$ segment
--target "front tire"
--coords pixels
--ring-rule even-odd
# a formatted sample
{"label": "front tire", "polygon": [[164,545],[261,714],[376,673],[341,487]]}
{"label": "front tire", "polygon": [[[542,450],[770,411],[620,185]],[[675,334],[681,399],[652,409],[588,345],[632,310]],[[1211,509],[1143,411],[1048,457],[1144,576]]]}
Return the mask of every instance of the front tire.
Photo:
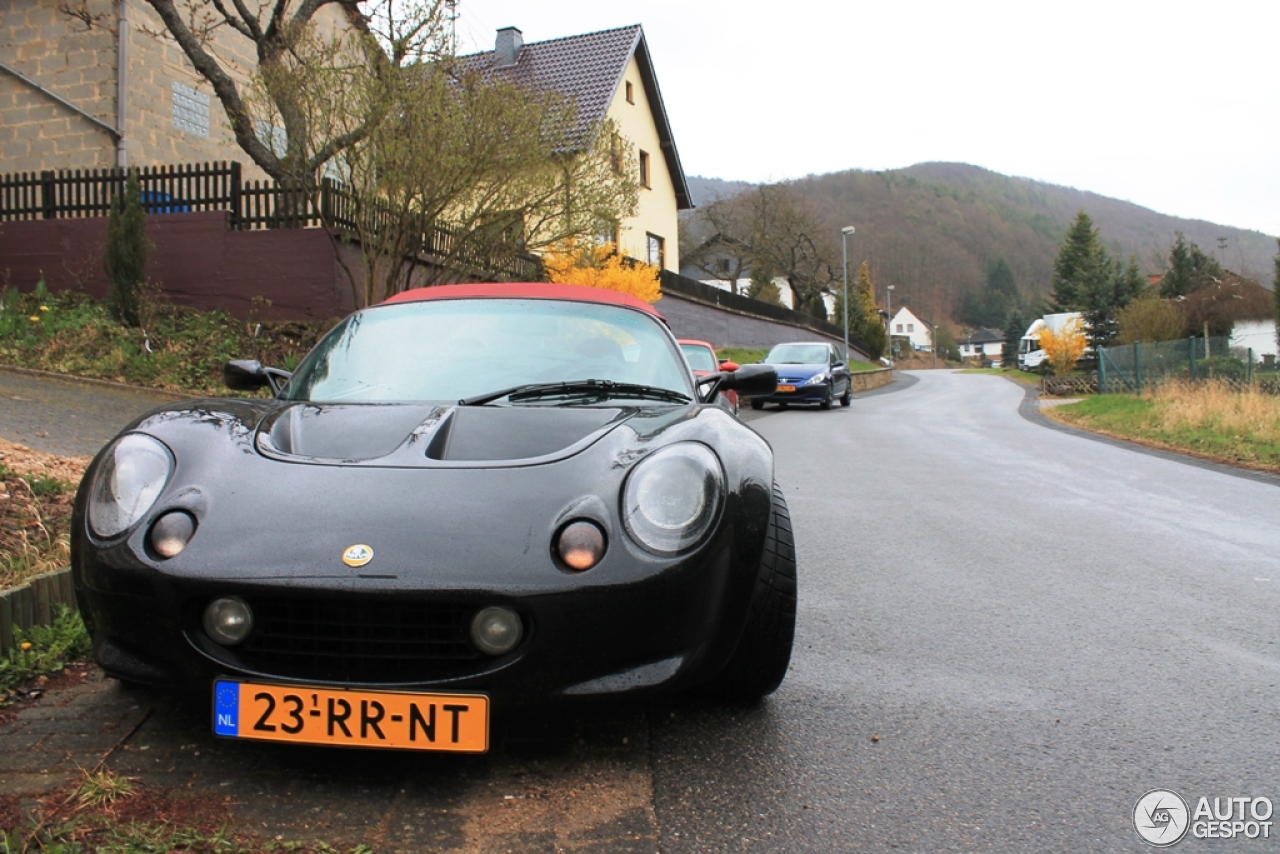
{"label": "front tire", "polygon": [[750,405],[753,410],[762,410],[764,407],[764,401],[756,399],[750,399]]}
{"label": "front tire", "polygon": [[725,667],[701,689],[703,694],[716,699],[735,702],[753,702],[775,691],[786,675],[793,646],[797,603],[797,578],[794,542],[789,513],[782,491],[775,482],[769,521],[747,621],[735,650]]}
{"label": "front tire", "polygon": [[820,403],[820,408],[823,410],[829,410],[832,408],[833,400],[833,393],[834,389],[833,386],[828,386],[826,393],[823,399]]}
{"label": "front tire", "polygon": [[844,393],[839,400],[841,407],[849,407],[851,404],[851,380],[846,386]]}

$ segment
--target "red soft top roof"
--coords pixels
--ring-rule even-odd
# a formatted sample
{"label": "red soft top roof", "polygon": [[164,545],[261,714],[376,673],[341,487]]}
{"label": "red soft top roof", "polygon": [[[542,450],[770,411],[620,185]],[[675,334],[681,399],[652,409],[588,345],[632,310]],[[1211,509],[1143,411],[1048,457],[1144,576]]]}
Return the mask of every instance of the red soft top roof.
{"label": "red soft top roof", "polygon": [[602,303],[623,306],[643,311],[661,319],[662,315],[650,304],[634,296],[611,290],[581,286],[544,283],[479,283],[475,284],[442,285],[417,288],[401,292],[387,299],[384,303],[393,303],[445,299],[507,298],[563,300]]}

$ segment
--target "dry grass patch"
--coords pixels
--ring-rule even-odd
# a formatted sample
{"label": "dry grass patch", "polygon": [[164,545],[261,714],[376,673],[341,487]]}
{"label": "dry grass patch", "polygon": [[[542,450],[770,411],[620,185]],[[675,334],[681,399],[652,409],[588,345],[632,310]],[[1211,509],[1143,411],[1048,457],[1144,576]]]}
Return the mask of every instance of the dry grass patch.
{"label": "dry grass patch", "polygon": [[1167,382],[1142,395],[1098,395],[1074,404],[1043,410],[1048,416],[1065,423],[1158,447],[1186,452],[1206,458],[1257,469],[1280,471],[1280,396],[1263,393],[1255,389],[1242,391],[1218,382],[1189,382],[1177,380]]}
{"label": "dry grass patch", "polygon": [[74,494],[88,462],[88,458],[62,457],[42,453],[0,439],[0,590],[18,586],[31,577],[69,565],[69,528]]}

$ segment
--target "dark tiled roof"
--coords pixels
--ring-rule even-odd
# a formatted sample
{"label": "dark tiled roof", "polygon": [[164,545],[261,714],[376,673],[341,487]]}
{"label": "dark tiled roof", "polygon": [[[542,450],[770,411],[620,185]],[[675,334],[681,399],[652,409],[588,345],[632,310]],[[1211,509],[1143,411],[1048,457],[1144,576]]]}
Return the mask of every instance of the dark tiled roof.
{"label": "dark tiled roof", "polygon": [[536,89],[555,91],[577,106],[577,127],[565,129],[566,138],[572,146],[585,144],[594,129],[603,121],[632,56],[636,58],[649,102],[652,107],[665,158],[674,183],[679,209],[692,208],[687,183],[678,157],[641,26],[633,25],[610,30],[523,44],[513,64],[495,67],[493,50],[461,58],[461,71],[476,71]]}
{"label": "dark tiled roof", "polygon": [[998,330],[990,328],[983,328],[975,332],[959,343],[969,345],[976,345],[999,342],[1003,342],[1004,338],[1004,334]]}

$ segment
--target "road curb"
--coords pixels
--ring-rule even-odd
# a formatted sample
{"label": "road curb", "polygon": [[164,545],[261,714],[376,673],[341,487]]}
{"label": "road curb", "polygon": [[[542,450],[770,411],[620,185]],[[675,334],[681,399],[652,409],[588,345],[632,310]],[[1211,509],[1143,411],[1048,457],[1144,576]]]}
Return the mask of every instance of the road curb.
{"label": "road curb", "polygon": [[9,365],[0,364],[0,372],[3,372],[95,387],[106,388],[143,395],[156,395],[168,397],[173,400],[198,399],[202,396],[149,387],[143,387],[115,381],[92,378]]}
{"label": "road curb", "polygon": [[1232,465],[1228,463],[1201,458],[1187,453],[1153,447],[1136,442],[1107,435],[1064,424],[1048,417],[1041,410],[1039,388],[1026,386],[1023,400],[1019,406],[1019,414],[1028,421],[1064,433],[1194,467],[1273,486],[1280,487],[1280,475]]}

